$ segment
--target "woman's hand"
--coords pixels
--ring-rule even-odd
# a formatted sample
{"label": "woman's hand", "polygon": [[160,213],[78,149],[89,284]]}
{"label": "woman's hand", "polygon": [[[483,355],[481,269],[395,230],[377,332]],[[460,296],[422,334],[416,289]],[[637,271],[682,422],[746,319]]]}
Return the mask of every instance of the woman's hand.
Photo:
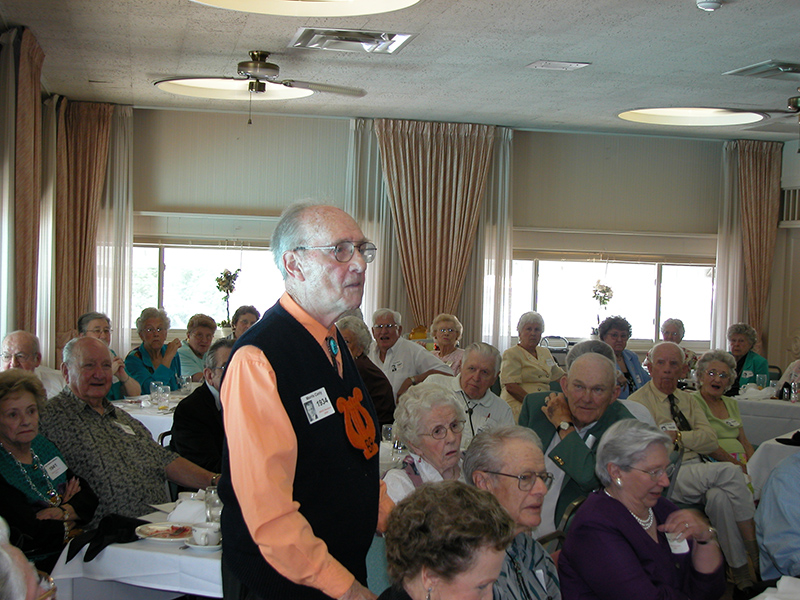
{"label": "woman's hand", "polygon": [[176,338],[167,344],[167,347],[162,359],[161,364],[162,364],[168,367],[170,366],[172,361],[175,357],[179,348],[180,348],[182,344],[180,339]]}
{"label": "woman's hand", "polygon": [[64,513],[60,507],[49,507],[51,508],[42,509],[36,513],[36,518],[39,520],[53,520],[64,521]]}
{"label": "woman's hand", "polygon": [[126,372],[125,369],[124,361],[122,357],[117,356],[113,358],[112,365],[112,374],[117,377],[121,381],[126,381],[129,377]]}
{"label": "woman's hand", "polygon": [[707,521],[703,518],[699,512],[689,509],[678,510],[670,514],[664,524],[658,526],[658,530],[667,533],[677,534],[678,539],[694,539],[701,544],[706,543],[715,538],[715,533]]}
{"label": "woman's hand", "polygon": [[81,490],[79,482],[78,477],[74,477],[68,481],[63,496],[62,500],[62,504],[65,504]]}

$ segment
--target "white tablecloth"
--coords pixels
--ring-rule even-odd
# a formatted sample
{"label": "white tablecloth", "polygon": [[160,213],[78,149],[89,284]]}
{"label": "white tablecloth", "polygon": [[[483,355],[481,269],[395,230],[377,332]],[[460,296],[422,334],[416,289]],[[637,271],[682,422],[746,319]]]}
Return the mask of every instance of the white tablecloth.
{"label": "white tablecloth", "polygon": [[[126,404],[121,402],[114,402],[115,406],[124,410],[131,416],[142,422],[151,433],[154,439],[157,440],[159,435],[164,432],[168,431],[172,428],[173,418],[173,413],[161,411],[154,407],[141,408],[139,405]],[[170,403],[170,408],[177,406],[177,398],[174,402],[171,398]]]}
{"label": "white tablecloth", "polygon": [[774,438],[781,437],[788,432],[793,432],[800,429],[800,403],[792,403],[780,400],[746,400],[737,398],[746,435],[752,444],[757,445]]}
{"label": "white tablecloth", "polygon": [[83,563],[84,548],[70,563],[65,563],[66,549],[62,554],[52,573],[58,589],[58,600],[167,600],[185,594],[192,594],[222,599],[221,551],[201,552],[189,548],[180,550],[181,543],[167,543],[141,540],[127,544],[113,544],[104,549],[92,562]]}
{"label": "white tablecloth", "polygon": [[[772,470],[784,459],[800,451],[800,446],[791,446],[780,443],[773,439],[764,442],[760,444],[753,456],[747,463],[748,473],[751,477],[754,490],[755,498],[760,500],[761,492]],[[791,432],[786,435],[779,437],[790,437],[795,432]]]}

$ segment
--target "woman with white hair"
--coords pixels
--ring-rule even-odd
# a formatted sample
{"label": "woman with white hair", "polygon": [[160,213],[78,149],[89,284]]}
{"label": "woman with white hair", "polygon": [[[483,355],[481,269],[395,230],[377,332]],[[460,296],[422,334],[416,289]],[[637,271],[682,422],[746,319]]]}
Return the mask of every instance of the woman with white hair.
{"label": "woman with white hair", "polygon": [[740,389],[750,383],[756,383],[756,375],[761,374],[769,375],[769,368],[768,361],[752,350],[757,341],[757,334],[754,328],[745,323],[737,323],[730,326],[727,331],[727,336],[730,352],[736,360],[736,371],[737,375],[729,392],[731,396],[738,395]]}
{"label": "woman with white hair", "polygon": [[[674,318],[668,318],[661,325],[662,341],[669,341],[680,345],[685,335],[685,326],[681,319]],[[690,370],[695,369],[698,358],[696,353],[688,349],[681,346],[686,356],[686,363]]]}
{"label": "woman with white hair", "polygon": [[143,343],[128,354],[125,360],[126,371],[139,382],[142,390],[148,391],[151,382],[160,381],[169,386],[173,391],[179,389],[177,377],[181,375],[181,362],[178,353],[182,342],[177,338],[165,344],[169,332],[170,320],[166,312],[162,309],[150,307],[144,309],[136,322],[137,332]]}
{"label": "woman with white hair", "polygon": [[384,477],[388,494],[396,504],[424,483],[447,480],[463,480],[461,465],[461,435],[466,419],[464,411],[451,392],[440,386],[430,383],[424,383],[409,389],[399,400],[395,413],[394,432],[398,439],[409,448],[410,454],[404,461],[402,467],[389,470]]}
{"label": "woman with white hair", "polygon": [[680,510],[661,494],[668,485],[673,466],[669,460],[672,439],[654,427],[633,419],[626,419],[613,424],[601,438],[597,451],[596,474],[603,487],[589,495],[570,523],[564,547],[559,558],[558,569],[563,596],[572,600],[666,599],[718,600],[725,591],[724,562],[715,532],[698,511]]}
{"label": "woman with white hair", "polygon": [[501,396],[511,407],[516,422],[526,395],[534,392],[549,391],[551,381],[558,381],[565,373],[558,365],[547,348],[539,346],[544,330],[544,321],[539,313],[531,311],[525,313],[520,317],[517,327],[519,341],[517,345],[504,351],[500,374],[500,382],[502,386]]}
{"label": "woman with white hair", "polygon": [[460,321],[453,315],[445,313],[440,313],[433,321],[430,328],[430,335],[435,341],[436,348],[432,353],[439,358],[452,369],[454,375],[458,376],[460,372],[465,350],[458,348],[458,344],[462,335],[463,327]]}

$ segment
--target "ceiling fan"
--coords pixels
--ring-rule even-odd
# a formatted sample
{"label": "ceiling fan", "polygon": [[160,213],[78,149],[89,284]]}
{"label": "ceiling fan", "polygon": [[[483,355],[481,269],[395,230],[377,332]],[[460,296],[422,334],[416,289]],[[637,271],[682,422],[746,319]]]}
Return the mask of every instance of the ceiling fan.
{"label": "ceiling fan", "polygon": [[155,86],[164,91],[176,94],[218,99],[264,100],[282,100],[305,97],[315,92],[329,93],[361,98],[367,93],[363,89],[351,87],[289,79],[279,80],[280,69],[278,65],[267,61],[270,52],[258,50],[249,51],[250,60],[239,62],[237,69],[238,77],[179,77],[167,78],[154,82]]}

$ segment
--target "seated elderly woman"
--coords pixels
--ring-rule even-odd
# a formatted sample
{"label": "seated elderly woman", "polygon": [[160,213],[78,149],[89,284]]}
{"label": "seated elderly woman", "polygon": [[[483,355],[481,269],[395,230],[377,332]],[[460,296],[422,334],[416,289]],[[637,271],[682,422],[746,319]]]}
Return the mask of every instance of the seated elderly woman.
{"label": "seated elderly woman", "polygon": [[483,600],[488,598],[505,556],[504,550],[513,539],[513,521],[492,495],[459,482],[450,481],[423,486],[397,505],[389,516],[385,536],[389,575],[395,583],[381,594],[377,600]]}
{"label": "seated elderly woman", "polygon": [[177,353],[181,345],[181,341],[177,338],[165,345],[170,325],[170,320],[164,310],[150,307],[143,310],[136,322],[137,332],[143,343],[128,354],[125,360],[126,371],[138,381],[143,391],[148,394],[151,382],[159,381],[169,386],[173,390],[177,390],[180,386],[177,379],[181,374],[181,363]]}
{"label": "seated elderly woman", "polygon": [[388,494],[396,504],[423,483],[454,479],[464,480],[461,468],[461,435],[466,419],[464,411],[451,392],[437,384],[423,383],[409,389],[399,400],[395,413],[394,434],[410,451],[401,468],[390,469],[384,476]]}
{"label": "seated elderly woman", "polygon": [[464,350],[457,347],[462,335],[463,327],[460,321],[453,315],[441,313],[433,321],[430,328],[430,336],[434,339],[436,348],[431,352],[439,358],[452,369],[454,375],[459,376],[464,355]]}
{"label": "seated elderly woman", "polygon": [[[127,373],[123,359],[117,356],[113,349],[110,349],[113,358],[112,369],[113,376],[111,388],[107,397],[108,401],[120,400],[127,396],[137,396],[141,394],[141,387],[138,381]],[[104,313],[94,312],[89,312],[78,318],[77,327],[80,337],[93,337],[102,341],[110,347],[112,329],[109,318]]]}
{"label": "seated elderly woman", "polygon": [[613,316],[605,319],[598,327],[599,338],[613,348],[618,371],[625,377],[625,384],[621,388],[619,398],[624,399],[649,381],[650,377],[642,365],[636,353],[625,348],[632,334],[632,328],[629,322],[621,316]]}
{"label": "seated elderly woman", "polygon": [[12,540],[42,570],[51,571],[66,542],[79,532],[77,527],[92,520],[98,501],[87,482],[78,477],[68,468],[62,455],[52,442],[39,433],[39,409],[43,407],[46,399],[43,386],[36,376],[24,370],[14,369],[0,373],[0,514],[20,537]]}
{"label": "seated elderly woman", "polygon": [[713,530],[698,511],[678,510],[661,492],[669,485],[671,437],[653,427],[632,418],[613,424],[601,438],[597,453],[596,473],[604,488],[590,494],[571,522],[558,565],[563,597],[577,600],[604,599],[608,600],[650,598],[667,599],[718,600],[725,591],[724,560]]}
{"label": "seated elderly woman", "polygon": [[506,552],[506,556],[494,589],[494,600],[527,600],[533,598],[547,598],[558,600],[561,596],[556,568],[550,556],[530,533],[540,524],[543,500],[553,480],[552,474],[545,471],[545,461],[539,437],[529,428],[518,426],[504,426],[480,433],[474,438],[464,457],[465,478],[470,483],[493,494],[515,522],[514,540]]}
{"label": "seated elderly woman", "polygon": [[719,441],[719,447],[709,454],[714,460],[731,462],[739,466],[746,472],[746,463],[755,451],[745,434],[737,401],[723,394],[732,386],[735,375],[736,361],[730,353],[720,350],[712,350],[703,354],[697,363],[695,377],[699,389],[693,395],[704,412]]}
{"label": "seated elderly woman", "polygon": [[756,383],[756,375],[763,374],[769,376],[769,366],[767,360],[752,350],[756,343],[757,337],[755,329],[746,323],[738,323],[730,326],[727,331],[727,336],[730,352],[736,361],[736,371],[737,375],[729,392],[731,396],[738,395],[741,388],[750,383]]}
{"label": "seated elderly woman", "polygon": [[531,311],[523,314],[520,318],[517,327],[519,341],[517,345],[504,351],[500,374],[500,382],[502,386],[501,397],[511,406],[515,421],[519,418],[519,414],[526,395],[534,392],[549,391],[551,381],[558,381],[565,373],[557,364],[547,348],[538,346],[544,331],[544,321],[539,313]]}
{"label": "seated elderly woman", "polygon": [[358,371],[367,388],[376,410],[380,425],[393,423],[395,406],[394,395],[391,384],[382,370],[370,360],[365,351],[369,348],[372,341],[372,337],[369,329],[362,319],[354,316],[346,316],[337,321],[336,325],[345,341],[355,362]]}
{"label": "seated elderly woman", "polygon": [[[680,345],[685,335],[685,326],[681,319],[669,318],[662,323],[661,327],[662,341],[669,341]],[[690,370],[695,369],[698,357],[696,353],[681,346],[686,355],[688,368]]]}
{"label": "seated elderly woman", "polygon": [[213,341],[217,326],[214,319],[204,314],[194,314],[187,324],[187,339],[183,341],[177,353],[181,364],[181,375],[191,376],[192,381],[203,381],[204,357]]}
{"label": "seated elderly woman", "polygon": [[232,332],[228,337],[235,340],[260,319],[260,314],[256,307],[251,305],[244,305],[237,308],[231,320]]}

